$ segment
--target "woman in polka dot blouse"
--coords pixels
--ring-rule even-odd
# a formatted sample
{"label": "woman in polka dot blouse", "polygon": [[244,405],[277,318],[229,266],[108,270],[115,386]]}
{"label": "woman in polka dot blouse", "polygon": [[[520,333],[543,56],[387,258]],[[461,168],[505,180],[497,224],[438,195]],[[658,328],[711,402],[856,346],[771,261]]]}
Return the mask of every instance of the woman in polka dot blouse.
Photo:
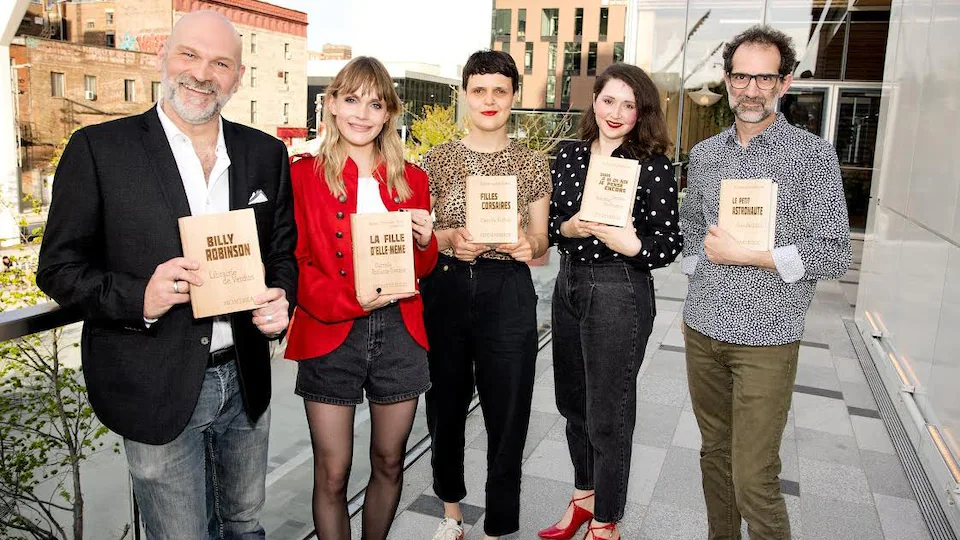
{"label": "woman in polka dot blouse", "polygon": [[[575,471],[575,492],[561,521],[539,532],[541,538],[569,539],[589,520],[587,539],[620,538],[617,526],[624,512],[636,409],[636,380],[655,314],[653,279],[649,270],[672,263],[683,247],[678,224],[677,186],[670,160],[664,155],[670,144],[656,86],[641,69],[620,62],[607,68],[594,84],[594,103],[583,115],[578,131],[582,140],[560,148],[552,171],[553,185],[548,236],[563,258],[553,298],[553,349],[556,397],[559,410],[567,421],[566,436]],[[623,228],[582,221],[577,218],[591,154],[634,159],[642,164],[634,208],[633,225]]]}

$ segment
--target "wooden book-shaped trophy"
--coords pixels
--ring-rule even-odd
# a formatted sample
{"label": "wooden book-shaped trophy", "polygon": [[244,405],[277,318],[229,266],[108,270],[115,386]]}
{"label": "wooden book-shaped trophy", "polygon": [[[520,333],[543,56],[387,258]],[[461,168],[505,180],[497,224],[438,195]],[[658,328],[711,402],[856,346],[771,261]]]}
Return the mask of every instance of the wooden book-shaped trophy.
{"label": "wooden book-shaped trophy", "polygon": [[769,251],[775,247],[776,217],[778,186],[770,178],[759,179],[723,179],[721,182],[718,226],[728,232],[746,248],[761,251]]}
{"label": "wooden book-shaped trophy", "polygon": [[194,317],[201,318],[254,309],[256,305],[253,297],[266,291],[264,272],[253,208],[222,213],[183,217],[178,220],[184,257],[201,262],[198,273],[203,280],[203,286],[190,288],[191,303]]}
{"label": "wooden book-shaped trophy", "polygon": [[591,156],[580,205],[579,220],[593,222],[621,227],[625,227],[632,224],[632,217],[640,171],[639,161],[635,160],[597,155]]}
{"label": "wooden book-shaped trophy", "polygon": [[379,213],[355,214],[350,215],[354,266],[355,289],[358,294],[368,295],[379,288],[381,294],[413,293],[416,289],[416,277],[414,265],[412,226],[411,214],[405,212],[383,212]]}
{"label": "wooden book-shaped trophy", "polygon": [[489,244],[509,244],[518,242],[517,176],[468,176],[465,181],[466,185],[466,205],[465,210],[466,228],[472,236],[474,243]]}

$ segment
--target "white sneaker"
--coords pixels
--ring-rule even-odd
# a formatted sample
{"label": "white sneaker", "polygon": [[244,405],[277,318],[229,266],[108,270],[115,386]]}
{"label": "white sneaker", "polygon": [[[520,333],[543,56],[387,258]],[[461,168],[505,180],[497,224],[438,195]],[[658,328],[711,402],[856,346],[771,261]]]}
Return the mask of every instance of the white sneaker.
{"label": "white sneaker", "polygon": [[464,531],[462,526],[455,520],[451,518],[444,518],[440,523],[436,532],[432,539],[433,540],[464,540]]}

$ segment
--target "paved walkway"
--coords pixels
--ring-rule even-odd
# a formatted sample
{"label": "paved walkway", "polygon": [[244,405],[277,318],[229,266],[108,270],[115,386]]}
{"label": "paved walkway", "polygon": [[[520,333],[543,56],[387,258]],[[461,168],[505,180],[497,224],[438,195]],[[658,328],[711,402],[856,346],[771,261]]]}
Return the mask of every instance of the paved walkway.
{"label": "paved walkway", "polygon": [[[857,263],[841,281],[821,283],[807,319],[792,408],[785,431],[781,455],[783,463],[782,485],[796,538],[811,540],[925,540],[929,538],[841,319],[853,315],[859,267]],[[698,462],[699,436],[687,389],[682,337],[678,328],[687,281],[675,265],[655,272],[658,314],[639,379],[638,410],[626,515],[621,525],[624,538],[632,540],[705,539],[706,525]],[[312,454],[301,400],[292,393],[297,366],[275,355],[273,362],[274,384],[267,499],[262,518],[269,539],[302,540],[311,534]],[[564,436],[564,423],[555,406],[550,344],[538,356],[535,395],[525,453],[520,532],[507,539],[534,539],[538,529],[559,518],[573,489],[573,476]],[[129,489],[122,455],[99,451],[85,471],[85,486],[91,521],[101,533],[118,530],[130,517],[125,504],[116,504],[116,495]],[[406,471],[400,511],[390,538],[394,540],[430,540],[443,507],[432,491],[428,451]],[[486,436],[479,408],[468,417],[466,463],[468,495],[464,502],[469,539],[481,539],[484,493]],[[365,406],[357,409],[354,462],[349,494],[357,493],[368,478],[369,417]],[[549,321],[550,296],[557,260],[533,271],[541,301],[538,311],[541,318]],[[411,447],[426,435],[422,399],[411,439]],[[359,539],[359,516],[354,519],[354,539]]]}
{"label": "paved walkway", "polygon": [[[781,453],[783,464],[781,490],[785,494],[795,539],[822,540],[921,540],[930,539],[841,320],[852,314],[857,276],[856,265],[843,282],[821,283],[810,311],[801,349],[796,386]],[[682,539],[701,540],[706,537],[706,521],[699,471],[699,435],[687,390],[682,337],[679,330],[680,312],[687,279],[674,267],[656,272],[658,315],[639,381],[638,421],[635,436],[626,515],[621,525],[624,538],[651,540]],[[540,352],[533,408],[525,454],[520,532],[505,538],[536,539],[536,531],[560,516],[573,489],[573,473],[564,438],[564,421],[555,408],[550,346]],[[390,537],[394,540],[429,540],[443,509],[432,490],[428,452],[407,471],[399,514]],[[486,435],[478,409],[468,418],[466,464],[468,493],[465,513],[468,539],[482,539]],[[359,538],[359,516],[353,520],[355,538]]]}

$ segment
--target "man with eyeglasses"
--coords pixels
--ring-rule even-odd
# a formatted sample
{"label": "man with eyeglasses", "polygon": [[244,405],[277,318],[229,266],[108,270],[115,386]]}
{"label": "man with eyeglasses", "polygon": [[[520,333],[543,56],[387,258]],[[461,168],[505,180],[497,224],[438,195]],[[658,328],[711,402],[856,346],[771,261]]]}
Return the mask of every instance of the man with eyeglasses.
{"label": "man with eyeglasses", "polygon": [[[797,59],[790,38],[781,32],[758,25],[731,39],[723,50],[724,77],[735,122],[729,129],[696,145],[690,155],[687,193],[679,214],[685,239],[681,269],[689,278],[682,328],[684,332],[689,391],[702,438],[701,471],[711,540],[739,540],[742,516],[753,540],[790,539],[790,525],[780,485],[780,444],[790,407],[805,316],[818,280],[842,277],[850,263],[849,224],[836,150],[823,139],[790,124],[778,110],[778,100],[788,91]],[[732,235],[717,226],[722,179],[772,178],[778,188],[774,249],[758,252],[744,247]]]}

